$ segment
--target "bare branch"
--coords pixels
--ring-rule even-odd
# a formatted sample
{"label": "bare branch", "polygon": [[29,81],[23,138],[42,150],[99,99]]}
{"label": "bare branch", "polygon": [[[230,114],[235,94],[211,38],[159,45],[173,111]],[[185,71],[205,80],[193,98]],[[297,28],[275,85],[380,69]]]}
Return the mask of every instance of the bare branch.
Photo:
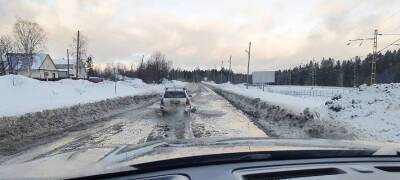
{"label": "bare branch", "polygon": [[3,55],[4,55],[13,51],[14,49],[14,42],[13,42],[11,37],[7,35],[4,35],[0,37],[0,74],[4,75],[6,72],[5,61],[7,60],[3,59]]}
{"label": "bare branch", "polygon": [[32,22],[24,20],[20,18],[18,18],[16,23],[14,25],[14,34],[16,42],[18,49],[24,53],[28,53],[29,54],[35,53],[39,51],[43,48],[45,47],[46,35],[45,31],[35,22]]}

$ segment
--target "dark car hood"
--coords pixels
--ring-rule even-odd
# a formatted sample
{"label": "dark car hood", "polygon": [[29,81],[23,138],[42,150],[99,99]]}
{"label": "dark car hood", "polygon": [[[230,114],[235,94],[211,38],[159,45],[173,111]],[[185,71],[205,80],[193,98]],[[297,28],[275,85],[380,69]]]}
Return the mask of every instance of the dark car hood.
{"label": "dark car hood", "polygon": [[400,150],[400,144],[396,143],[384,143],[357,141],[331,140],[319,139],[284,139],[262,138],[214,138],[210,139],[193,139],[162,141],[158,141],[136,145],[119,145],[95,147],[85,148],[59,154],[54,154],[17,164],[9,164],[0,166],[0,174],[2,174],[2,178],[30,178],[34,177],[41,178],[47,177],[50,178],[73,177],[125,170],[130,169],[134,169],[131,165],[169,159],[213,154],[234,153],[241,152],[272,151],[309,150],[332,150],[336,149],[351,150],[366,150],[373,151],[378,155],[396,155]]}

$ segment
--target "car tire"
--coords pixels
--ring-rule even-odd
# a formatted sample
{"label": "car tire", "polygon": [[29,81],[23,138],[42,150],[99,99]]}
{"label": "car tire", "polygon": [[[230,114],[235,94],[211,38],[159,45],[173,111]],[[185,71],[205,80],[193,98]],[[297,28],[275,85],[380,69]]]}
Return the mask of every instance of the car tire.
{"label": "car tire", "polygon": [[184,115],[186,116],[190,116],[190,111],[184,111]]}
{"label": "car tire", "polygon": [[165,116],[167,112],[163,110],[161,110],[162,117],[163,116]]}

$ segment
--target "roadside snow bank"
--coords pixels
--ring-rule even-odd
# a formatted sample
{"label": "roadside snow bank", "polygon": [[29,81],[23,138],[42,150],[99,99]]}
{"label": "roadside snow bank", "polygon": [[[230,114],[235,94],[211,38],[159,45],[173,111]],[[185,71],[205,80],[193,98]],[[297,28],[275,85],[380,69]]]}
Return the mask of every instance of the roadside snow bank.
{"label": "roadside snow bank", "polygon": [[305,109],[311,109],[316,108],[324,104],[325,101],[322,100],[306,99],[300,97],[296,97],[277,93],[266,92],[256,88],[251,88],[247,89],[242,85],[234,85],[229,83],[221,84],[208,83],[204,83],[221,89],[227,91],[241,95],[251,98],[258,98],[263,101],[267,102],[268,104],[280,106],[293,113],[299,115],[304,112]]}
{"label": "roadside snow bank", "polygon": [[330,117],[338,121],[345,122],[349,124],[359,139],[367,140],[390,141],[400,142],[400,83],[395,83],[393,84],[382,84],[370,86],[362,85],[357,91],[337,96],[326,102],[324,106],[321,107],[321,111],[326,111]]}
{"label": "roadside snow bank", "polygon": [[7,75],[5,76],[0,76],[0,117],[5,116],[10,116],[21,115],[25,113],[41,111],[47,109],[51,109],[75,105],[77,104],[94,102],[110,98],[158,93],[162,92],[164,85],[146,84],[139,79],[130,80],[117,82],[115,91],[115,83],[110,81],[106,81],[99,83],[94,83],[84,80],[72,80],[68,79],[52,82],[41,81],[18,75]]}
{"label": "roadside snow bank", "polygon": [[311,137],[316,138],[339,139],[352,139],[353,135],[345,128],[345,126],[334,121],[330,121],[322,120],[317,110],[323,102],[308,100],[301,98],[278,94],[265,92],[254,89],[245,89],[229,84],[218,85],[210,83],[204,83],[216,92],[224,97],[239,109],[251,116],[253,119],[260,127],[265,129],[269,136],[275,137],[292,138],[307,138]]}
{"label": "roadside snow bank", "polygon": [[[253,109],[251,114],[256,114],[256,117],[267,119],[262,115],[274,116],[270,120],[279,121],[279,124],[285,124],[284,118],[280,114],[291,114],[295,116],[301,117],[308,113],[313,115],[311,122],[319,124],[324,128],[323,132],[326,133],[326,130],[333,131],[339,131],[335,134],[329,133],[337,137],[352,138],[360,140],[389,141],[400,142],[400,83],[384,84],[380,84],[371,86],[361,85],[358,89],[352,88],[339,88],[336,95],[328,99],[318,99],[310,97],[289,96],[281,94],[268,92],[257,88],[247,89],[242,85],[205,83],[228,93],[235,94],[235,98],[242,99],[237,97],[239,95],[250,100],[246,103],[256,107],[258,101],[267,103],[268,106],[276,106],[280,110]],[[277,92],[290,87],[279,87],[275,87]],[[232,103],[242,103],[238,100],[231,98]],[[292,129],[294,127],[290,125],[286,128]],[[238,107],[243,110],[242,106]],[[283,110],[285,112],[278,112]]]}
{"label": "roadside snow bank", "polygon": [[0,155],[8,155],[25,149],[37,143],[45,143],[58,135],[68,132],[87,128],[91,125],[97,122],[108,120],[108,118],[135,107],[153,103],[158,100],[158,94],[153,94],[151,95],[132,96],[124,97],[120,97],[112,99],[103,100],[93,103],[81,104],[70,107],[47,110],[41,112],[29,113],[19,116],[6,117],[0,118]]}

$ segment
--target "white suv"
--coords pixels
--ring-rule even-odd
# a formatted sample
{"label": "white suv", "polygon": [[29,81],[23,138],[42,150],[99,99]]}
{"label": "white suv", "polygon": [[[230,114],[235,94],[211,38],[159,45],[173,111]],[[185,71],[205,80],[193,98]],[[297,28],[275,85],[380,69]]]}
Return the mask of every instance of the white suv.
{"label": "white suv", "polygon": [[192,109],[191,99],[190,98],[192,97],[188,92],[186,88],[166,88],[164,93],[161,99],[160,106],[161,111],[163,114],[169,111],[171,111],[175,110],[180,107],[184,107],[185,113],[189,113]]}

